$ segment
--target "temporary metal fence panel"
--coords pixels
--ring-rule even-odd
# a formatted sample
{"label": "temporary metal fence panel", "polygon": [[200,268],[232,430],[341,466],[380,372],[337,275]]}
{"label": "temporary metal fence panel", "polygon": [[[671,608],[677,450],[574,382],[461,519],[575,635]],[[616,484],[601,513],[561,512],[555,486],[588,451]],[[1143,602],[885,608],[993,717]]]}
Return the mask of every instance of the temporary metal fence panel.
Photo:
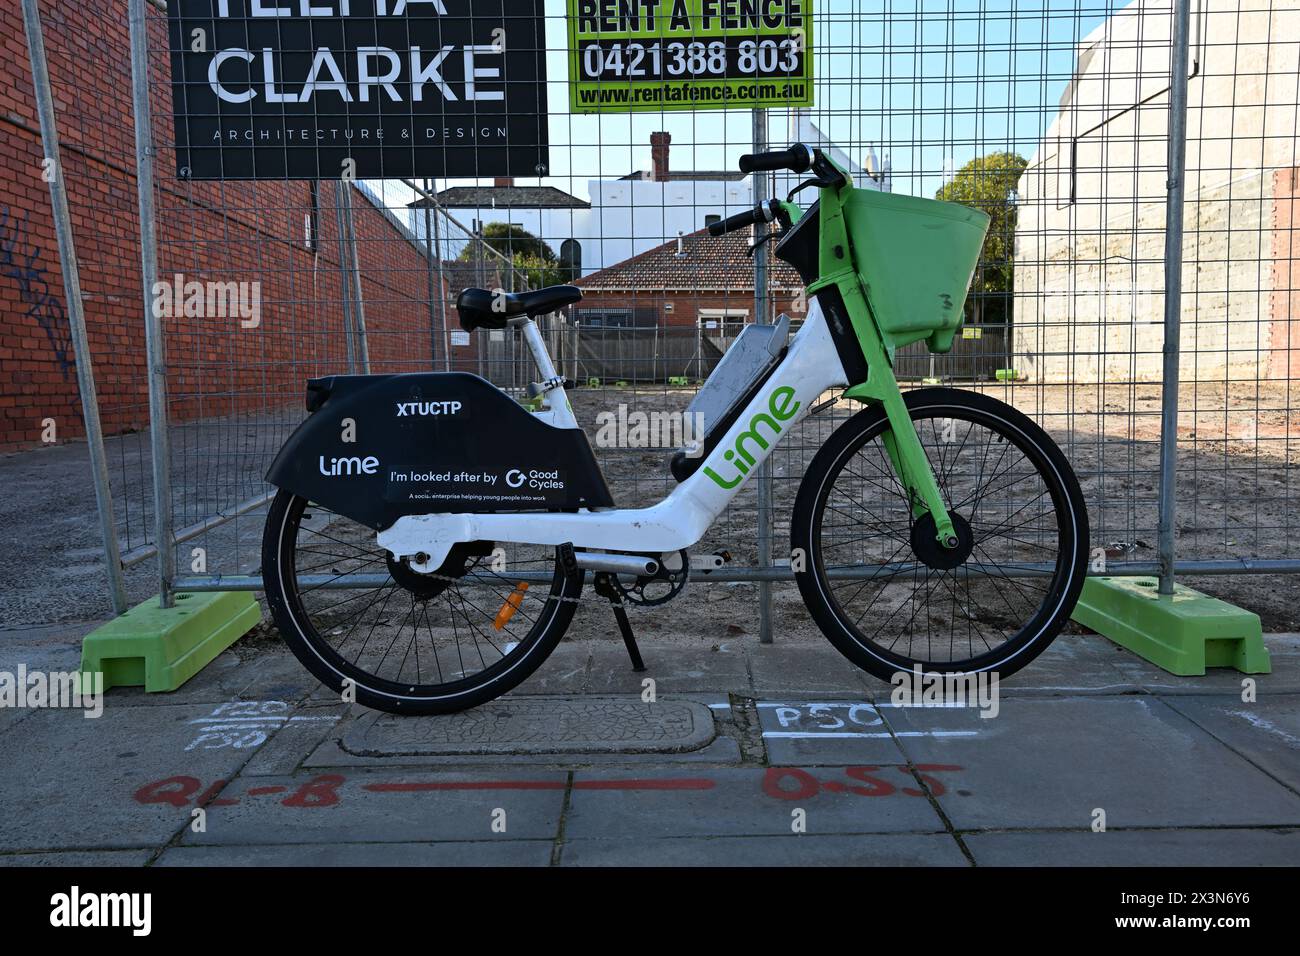
{"label": "temporary metal fence panel", "polygon": [[[301,416],[304,380],[335,372],[476,371],[520,397],[535,376],[514,332],[462,332],[454,299],[468,285],[511,291],[573,281],[585,300],[547,323],[547,333],[620,506],[647,504],[668,492],[672,432],[631,440],[630,414],[679,413],[743,324],[808,313],[799,278],[765,246],[751,259],[748,235],[711,238],[702,227],[792,186],[789,176],[742,177],[736,159],[759,143],[812,142],[848,164],[859,186],[975,204],[994,218],[966,308],[967,325],[948,355],[901,349],[896,370],[910,387],[930,380],[992,394],[1029,413],[1058,440],[1078,471],[1090,508],[1096,566],[1117,574],[1153,570],[1157,560],[1171,70],[1176,3],[1141,0],[1039,4],[1005,0],[812,0],[812,107],[769,102],[765,109],[576,112],[564,77],[569,34],[564,3],[545,2],[549,165],[536,176],[365,180],[185,180],[177,175],[166,11],[136,0],[144,27],[136,64],[151,112],[152,211],[161,294],[141,288],[130,46],[124,5],[96,0],[75,5],[41,4],[93,348],[98,350],[104,425],[111,439],[111,483],[126,560],[157,557],[146,384],[145,310],[157,307],[167,407],[153,446],[165,448],[177,587],[256,586],[264,468]],[[1191,5],[1181,321],[1174,543],[1180,573],[1270,571],[1193,583],[1261,613],[1269,626],[1297,628],[1293,573],[1300,570],[1296,538],[1300,347],[1295,276],[1300,1],[1199,0]],[[788,566],[761,572],[761,538],[781,565],[794,495],[809,458],[857,406],[831,396],[795,431],[699,547],[732,554],[731,578],[789,577]],[[772,590],[774,629],[798,626],[797,597],[786,584]],[[189,312],[190,288],[201,290],[197,315]]]}

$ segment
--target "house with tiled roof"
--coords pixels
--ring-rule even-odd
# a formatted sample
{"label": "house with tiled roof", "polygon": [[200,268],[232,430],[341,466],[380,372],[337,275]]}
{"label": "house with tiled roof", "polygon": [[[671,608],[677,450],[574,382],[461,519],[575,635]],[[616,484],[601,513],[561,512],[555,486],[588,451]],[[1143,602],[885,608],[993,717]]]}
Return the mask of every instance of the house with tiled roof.
{"label": "house with tiled roof", "polygon": [[[585,298],[570,309],[570,319],[587,328],[690,328],[723,335],[755,320],[754,262],[749,254],[750,232],[746,230],[715,237],[702,229],[681,236],[576,281]],[[769,320],[782,311],[798,322],[806,312],[802,281],[793,267],[768,255]]]}
{"label": "house with tiled roof", "polygon": [[[515,225],[546,243],[573,276],[587,276],[614,266],[712,222],[754,206],[754,178],[736,170],[680,165],[668,131],[650,133],[647,166],[630,173],[586,180],[589,201],[550,185],[520,186],[511,177],[500,177],[491,185],[453,185],[436,193],[433,200],[455,218],[462,229],[446,228],[440,238],[444,257],[455,258],[469,239],[466,230],[477,233],[492,221]],[[827,151],[866,188],[890,189],[888,162],[879,173],[873,148],[859,149],[867,165],[859,165],[848,153],[830,141],[806,111],[791,111],[789,140],[809,143]],[[782,196],[802,177],[778,172],[766,185]],[[410,204],[411,228],[423,238],[425,198]],[[683,147],[693,156],[701,154],[696,144]]]}

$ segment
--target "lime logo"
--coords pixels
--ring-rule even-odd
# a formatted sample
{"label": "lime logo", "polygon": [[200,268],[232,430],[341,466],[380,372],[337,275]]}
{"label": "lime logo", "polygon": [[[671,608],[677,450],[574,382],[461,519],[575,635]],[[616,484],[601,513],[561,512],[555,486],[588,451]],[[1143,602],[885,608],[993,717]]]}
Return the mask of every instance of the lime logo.
{"label": "lime logo", "polygon": [[736,437],[733,447],[726,450],[721,456],[738,474],[726,480],[711,467],[706,466],[701,470],[722,489],[733,489],[742,482],[756,460],[747,447],[747,443],[751,443],[766,452],[771,443],[759,428],[765,424],[773,441],[782,433],[782,424],[793,419],[801,406],[800,402],[794,400],[795,390],[788,386],[781,386],[773,390],[768,397],[766,412],[758,412],[750,419],[748,428]]}
{"label": "lime logo", "polygon": [[519,488],[526,482],[527,476],[521,471],[513,469],[507,472],[506,481],[509,487],[514,488]]}

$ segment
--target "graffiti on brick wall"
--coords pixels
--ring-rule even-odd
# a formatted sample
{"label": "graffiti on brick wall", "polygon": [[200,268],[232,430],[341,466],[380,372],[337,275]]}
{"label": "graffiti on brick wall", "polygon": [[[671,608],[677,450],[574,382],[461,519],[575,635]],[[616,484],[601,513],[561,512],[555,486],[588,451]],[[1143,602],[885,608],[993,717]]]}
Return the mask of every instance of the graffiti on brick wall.
{"label": "graffiti on brick wall", "polygon": [[27,307],[26,314],[35,320],[46,334],[56,361],[65,380],[71,379],[74,364],[70,357],[71,347],[71,335],[63,302],[51,287],[48,271],[38,264],[44,260],[44,250],[31,240],[28,218],[25,213],[21,219],[14,216],[8,206],[1,206],[0,211],[0,273],[16,283],[20,299]]}

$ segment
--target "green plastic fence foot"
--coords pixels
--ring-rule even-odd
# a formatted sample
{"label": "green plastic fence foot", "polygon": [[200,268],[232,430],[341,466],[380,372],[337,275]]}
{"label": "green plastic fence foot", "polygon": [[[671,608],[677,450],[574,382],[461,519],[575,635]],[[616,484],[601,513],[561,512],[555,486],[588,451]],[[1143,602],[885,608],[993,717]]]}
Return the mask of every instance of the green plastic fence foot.
{"label": "green plastic fence foot", "polygon": [[1203,675],[1207,667],[1232,667],[1245,673],[1271,673],[1269,655],[1263,643],[1260,618],[1253,613],[1176,583],[1174,595],[1158,595],[1158,580],[1152,577],[1088,577],[1072,619],[1178,676]]}
{"label": "green plastic fence foot", "polygon": [[173,608],[160,609],[157,595],[87,635],[83,641],[82,671],[90,673],[103,671],[105,690],[115,686],[144,686],[147,692],[174,691],[261,621],[261,611],[251,591],[177,593]]}

